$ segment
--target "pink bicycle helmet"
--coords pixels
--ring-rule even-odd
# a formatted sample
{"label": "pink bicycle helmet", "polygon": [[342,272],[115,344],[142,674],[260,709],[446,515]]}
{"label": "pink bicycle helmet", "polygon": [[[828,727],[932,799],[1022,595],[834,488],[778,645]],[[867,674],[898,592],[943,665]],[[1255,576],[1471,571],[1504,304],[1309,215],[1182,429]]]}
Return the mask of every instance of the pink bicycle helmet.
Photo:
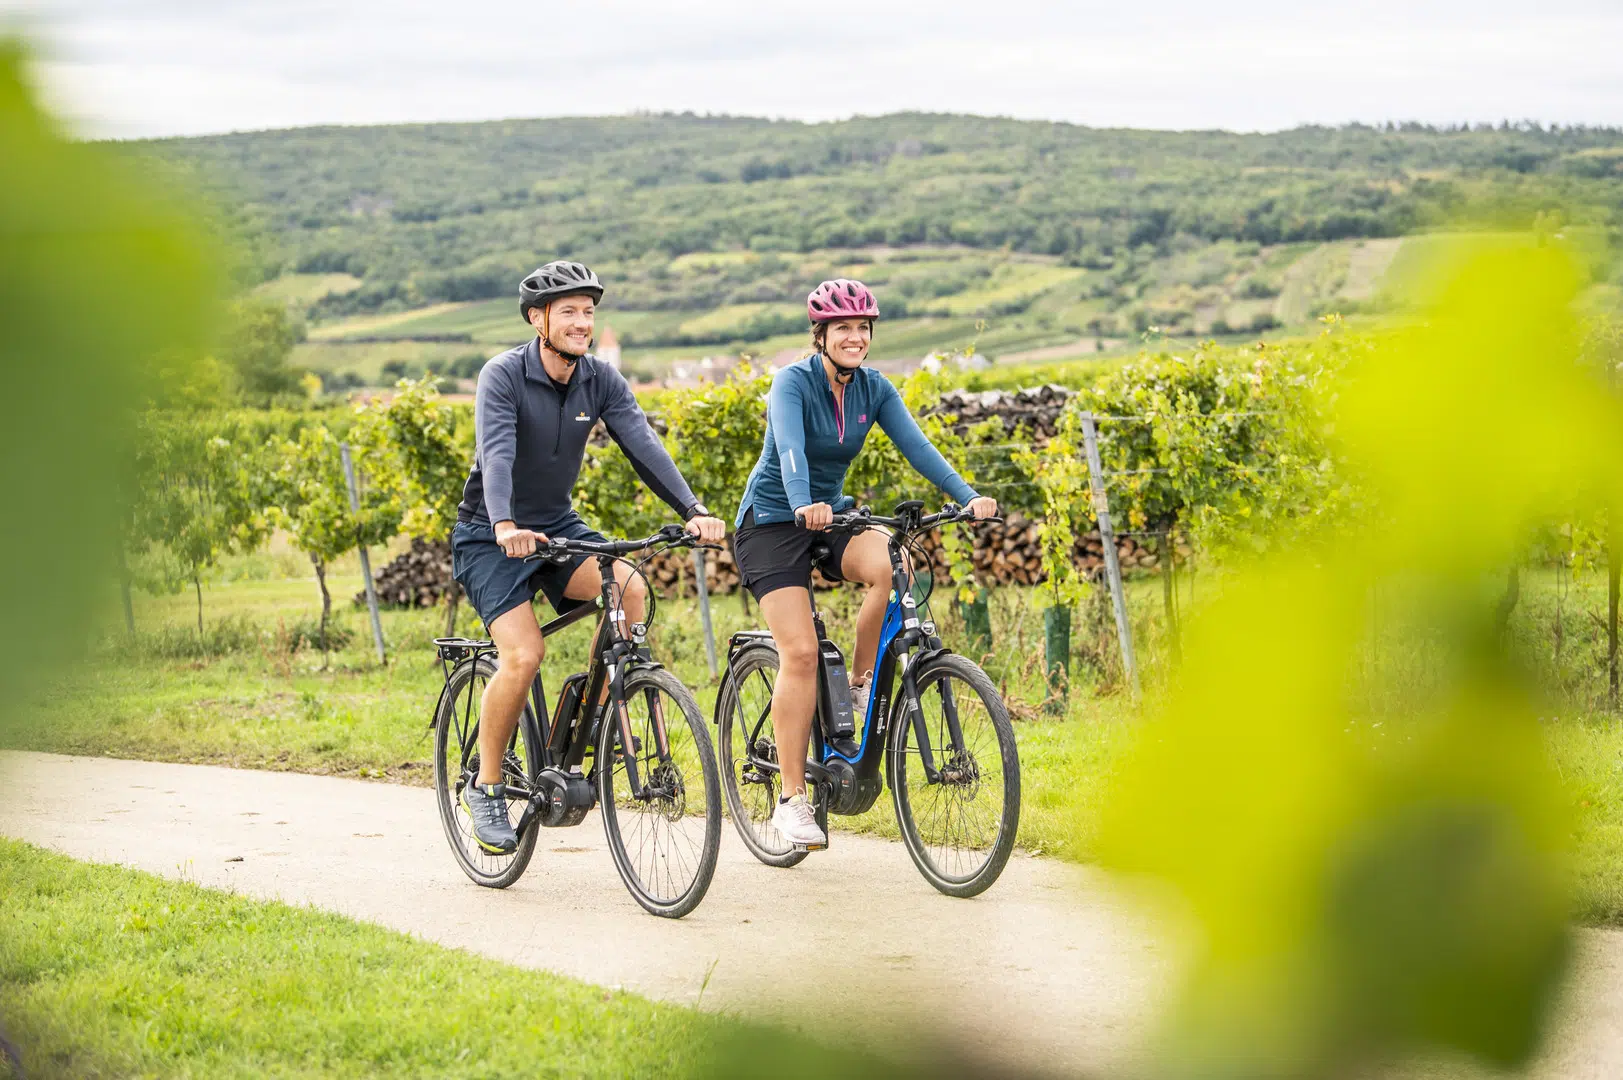
{"label": "pink bicycle helmet", "polygon": [[823,282],[808,295],[807,304],[810,321],[815,324],[845,318],[878,318],[880,314],[876,299],[871,291],[859,281],[848,279],[836,279]]}

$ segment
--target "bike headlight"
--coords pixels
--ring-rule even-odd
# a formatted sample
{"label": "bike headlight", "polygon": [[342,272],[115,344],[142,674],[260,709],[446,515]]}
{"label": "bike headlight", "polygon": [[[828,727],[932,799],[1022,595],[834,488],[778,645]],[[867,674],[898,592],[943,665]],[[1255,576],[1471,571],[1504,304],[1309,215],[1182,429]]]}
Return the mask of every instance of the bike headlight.
{"label": "bike headlight", "polygon": [[920,626],[921,632],[926,636],[934,636],[936,632],[936,625],[931,621],[923,621]]}

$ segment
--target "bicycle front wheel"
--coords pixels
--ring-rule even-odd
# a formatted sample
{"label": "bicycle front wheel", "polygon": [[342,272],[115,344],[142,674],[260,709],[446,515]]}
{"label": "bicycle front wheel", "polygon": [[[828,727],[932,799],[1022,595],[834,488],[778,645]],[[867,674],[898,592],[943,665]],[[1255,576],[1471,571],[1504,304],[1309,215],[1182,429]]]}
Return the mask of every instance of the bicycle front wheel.
{"label": "bicycle front wheel", "polygon": [[[434,780],[442,824],[457,862],[470,879],[482,886],[502,889],[516,882],[529,865],[539,834],[534,825],[520,833],[517,850],[504,855],[490,854],[474,840],[472,822],[460,799],[463,788],[476,777],[479,769],[478,735],[482,694],[497,666],[487,655],[472,661],[463,661],[452,672],[435,718]],[[533,712],[527,701],[504,755],[502,778],[508,789],[508,817],[517,826],[541,763],[541,740]]]}
{"label": "bicycle front wheel", "polygon": [[[699,709],[690,692],[669,671],[645,668],[626,675],[623,709],[609,708],[602,724],[594,764],[606,835],[616,867],[632,895],[651,914],[677,919],[692,911],[705,896],[718,859],[721,823],[721,793],[711,743]],[[629,769],[634,769],[641,789],[640,795],[633,790]]]}
{"label": "bicycle front wheel", "polygon": [[[948,896],[969,897],[985,891],[996,881],[1011,854],[1019,822],[1020,774],[1012,724],[1001,696],[981,668],[963,656],[943,654],[922,663],[915,672],[920,716],[912,718],[906,695],[898,695],[893,707],[888,761],[895,811],[906,848],[927,882]],[[915,724],[921,724],[936,776],[927,775]],[[954,716],[961,739],[952,734]]]}
{"label": "bicycle front wheel", "polygon": [[777,757],[770,711],[779,664],[776,650],[770,646],[753,646],[734,658],[723,681],[717,701],[718,739],[725,797],[732,820],[747,849],[760,861],[773,867],[793,867],[806,858],[808,851],[797,849],[770,823],[781,791],[781,778],[775,769],[761,767],[762,763],[776,764]]}

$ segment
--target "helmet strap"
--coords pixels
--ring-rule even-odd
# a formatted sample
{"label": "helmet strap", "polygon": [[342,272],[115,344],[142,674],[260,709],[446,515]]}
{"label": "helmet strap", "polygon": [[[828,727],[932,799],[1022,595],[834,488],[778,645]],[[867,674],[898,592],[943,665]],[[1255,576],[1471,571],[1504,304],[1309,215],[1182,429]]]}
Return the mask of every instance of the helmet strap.
{"label": "helmet strap", "polygon": [[844,385],[851,383],[863,363],[860,363],[853,367],[848,368],[835,361],[825,348],[822,354],[833,368],[835,380]]}
{"label": "helmet strap", "polygon": [[[553,344],[550,339],[550,312],[551,300],[542,309],[543,316],[541,332],[541,344],[551,351],[564,361],[566,365],[572,367],[580,361],[585,354],[568,352]],[[595,335],[589,342],[589,350],[595,343]]]}

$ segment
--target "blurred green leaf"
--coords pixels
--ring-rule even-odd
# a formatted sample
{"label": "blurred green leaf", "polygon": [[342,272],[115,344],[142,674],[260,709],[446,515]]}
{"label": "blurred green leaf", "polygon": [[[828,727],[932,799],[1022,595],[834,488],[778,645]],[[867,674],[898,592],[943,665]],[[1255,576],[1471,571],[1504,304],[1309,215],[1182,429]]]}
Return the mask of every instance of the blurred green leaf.
{"label": "blurred green leaf", "polygon": [[[1531,241],[1478,246],[1451,259],[1423,323],[1368,350],[1352,366],[1332,418],[1348,471],[1362,479],[1370,505],[1327,545],[1239,573],[1191,626],[1186,668],[1119,782],[1101,841],[1107,862],[1120,869],[1162,877],[1181,894],[1197,927],[1199,960],[1160,1045],[1167,1075],[1195,1077],[1323,1077],[1411,1049],[1447,1047],[1514,1067],[1535,1051],[1568,955],[1561,799],[1545,759],[1536,704],[1501,644],[1481,582],[1512,561],[1536,524],[1570,506],[1602,503],[1623,462],[1623,414],[1580,360],[1574,306],[1582,282],[1575,258],[1558,244]],[[1377,589],[1402,598],[1402,618],[1445,643],[1434,682],[1398,715],[1382,714],[1391,737],[1371,738],[1358,685],[1360,658],[1374,632],[1371,597]]]}
{"label": "blurred green leaf", "polygon": [[73,142],[42,109],[26,78],[26,52],[18,41],[0,39],[0,327],[0,358],[9,391],[0,398],[0,491],[8,508],[0,535],[0,586],[11,614],[0,635],[0,722],[12,721],[20,689],[46,669],[46,663],[78,647],[99,607],[111,596],[120,538],[118,505],[127,498],[134,411],[167,383],[184,385],[197,371],[214,321],[218,267],[214,253],[187,217],[109,147]]}

